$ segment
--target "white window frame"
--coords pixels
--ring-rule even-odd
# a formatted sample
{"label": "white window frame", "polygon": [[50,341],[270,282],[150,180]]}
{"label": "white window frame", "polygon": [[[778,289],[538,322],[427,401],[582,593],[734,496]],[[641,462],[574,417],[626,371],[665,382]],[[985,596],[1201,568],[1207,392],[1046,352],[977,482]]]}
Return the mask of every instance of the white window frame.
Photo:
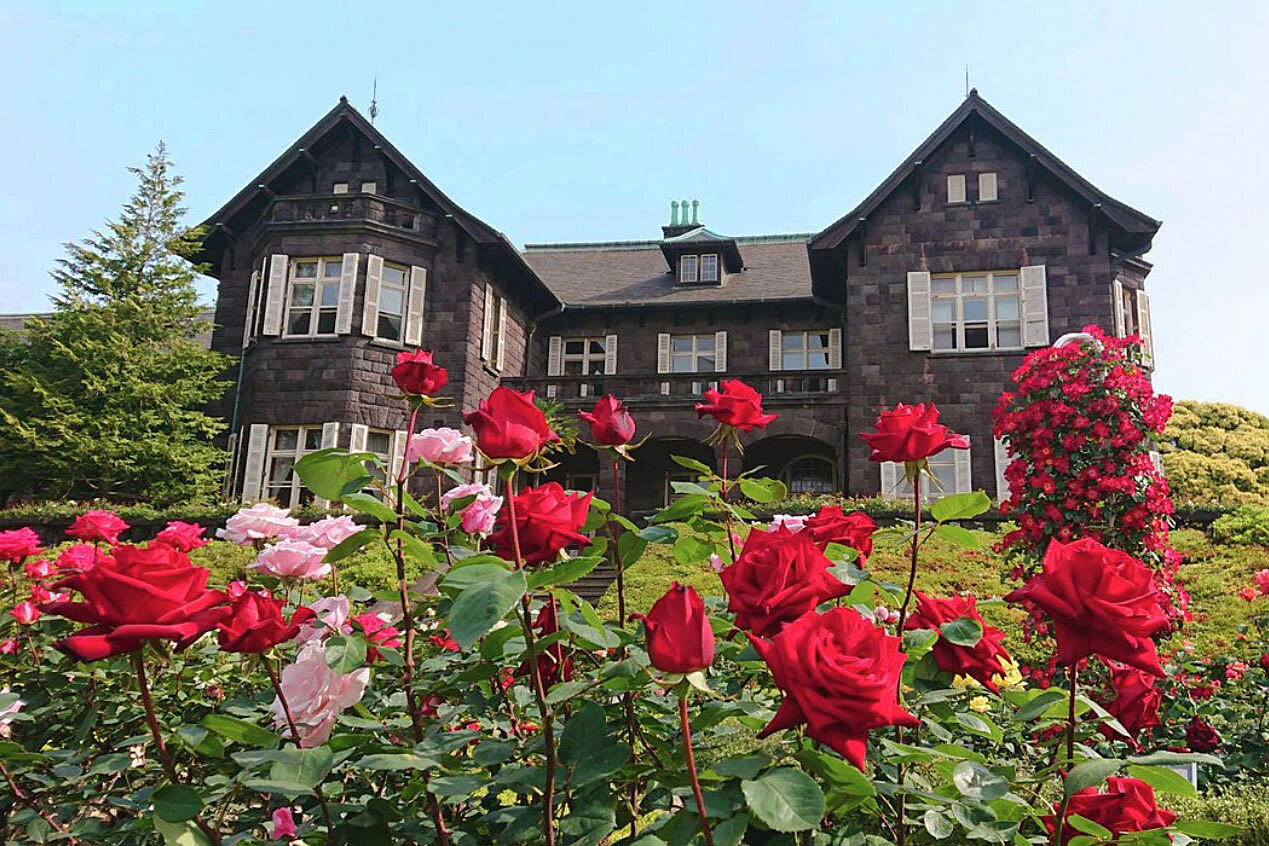
{"label": "white window frame", "polygon": [[[834,460],[821,454],[812,453],[799,456],[787,462],[781,474],[782,478],[791,496],[801,493],[817,494],[822,493],[836,493],[838,488],[837,478],[837,466]],[[813,461],[829,466],[829,487],[827,491],[813,490],[808,488],[800,489],[795,489],[793,477],[793,471],[798,462]]]}
{"label": "white window frame", "polygon": [[686,284],[699,282],[699,256],[695,254],[686,254],[679,257],[679,281]]}
{"label": "white window frame", "polygon": [[349,183],[345,181],[332,183],[332,194],[340,195],[349,193]]}
{"label": "white window frame", "polygon": [[[831,369],[831,337],[830,330],[826,328],[822,330],[782,330],[780,341],[781,371],[814,371]],[[813,335],[823,335],[824,345],[822,351],[824,358],[823,366],[811,366],[809,357],[812,352],[809,348],[809,338]],[[801,367],[793,367],[789,365],[785,355],[800,355],[803,363]],[[791,339],[800,340],[800,346],[790,349],[787,342]]]}
{"label": "white window frame", "polygon": [[958,174],[949,174],[946,181],[947,201],[948,204],[964,204],[967,202],[966,181],[966,175],[962,173]]}
{"label": "white window frame", "polygon": [[[932,352],[951,353],[994,351],[1015,351],[1025,349],[1024,327],[1024,309],[1021,285],[1021,274],[1018,269],[930,275],[930,302],[931,348]],[[985,297],[988,305],[987,320],[988,346],[968,348],[965,341],[964,299],[967,295],[972,298]],[[1003,346],[998,343],[997,309],[996,304],[998,298],[1014,297],[1018,304],[1018,317],[1011,322],[1017,322],[1019,339],[1016,345]],[[954,302],[954,319],[952,324],[955,342],[953,347],[940,347],[933,340],[937,335],[937,327],[949,325],[934,320],[934,312],[937,302]],[[987,282],[987,291],[983,293],[962,291],[964,278],[985,278]],[[1015,290],[995,292],[995,280],[997,276],[1011,276],[1015,281]],[[955,293],[937,293],[934,288],[938,282],[950,279],[955,281]]]}
{"label": "white window frame", "polygon": [[[699,281],[702,283],[717,283],[720,277],[719,272],[719,257],[717,253],[700,254],[699,261]],[[707,268],[710,269],[707,275]]]}
{"label": "white window frame", "polygon": [[[716,372],[716,365],[718,352],[716,333],[697,333],[693,334],[670,334],[670,373],[695,373]],[[688,351],[675,351],[675,342],[689,337],[692,341],[692,349]],[[691,363],[691,369],[685,370],[680,370],[675,367],[675,361],[687,357]],[[699,341],[706,337],[712,346],[712,350],[707,353],[701,351]],[[701,358],[706,355],[710,358],[710,363],[708,367],[702,367]]]}
{"label": "white window frame", "polygon": [[[299,477],[294,471],[294,464],[305,455],[320,449],[323,429],[322,424],[307,425],[286,425],[270,426],[265,457],[263,485],[264,499],[277,499],[284,507],[294,507],[304,503],[304,493],[308,492],[310,501],[314,498],[310,490],[304,487]],[[275,478],[274,467],[275,459],[292,458],[290,480],[282,481]],[[296,446],[291,449],[280,449],[277,445],[278,436],[285,431],[296,431]],[[311,448],[305,446],[310,433],[315,435],[318,446]]]}
{"label": "white window frame", "polygon": [[371,194],[377,194],[377,181],[364,181],[360,184],[359,189],[360,193]]}
{"label": "white window frame", "polygon": [[977,180],[978,202],[995,202],[999,200],[999,180],[998,173],[994,171],[985,171],[977,174]]}
{"label": "white window frame", "polygon": [[[367,428],[365,441],[361,451],[372,453],[383,462],[383,468],[374,468],[371,473],[382,483],[386,485],[388,481],[388,475],[393,464],[393,452],[395,435],[393,431],[374,428]],[[371,437],[381,437],[386,438],[386,449],[382,451],[371,448]],[[373,486],[367,490],[374,492]],[[381,472],[384,476],[380,477]]]}
{"label": "white window frame", "polygon": [[[375,324],[375,338],[397,343],[403,343],[408,309],[408,302],[410,287],[411,267],[384,261],[380,278],[377,305],[377,318]],[[399,313],[388,310],[384,307],[384,292],[389,290],[399,290],[401,295],[401,309]],[[399,331],[396,338],[382,332],[382,325],[385,314],[390,317],[395,316],[399,318]],[[389,280],[389,270],[401,274],[401,281],[397,283]]]}
{"label": "white window frame", "polygon": [[[561,341],[561,375],[586,377],[606,375],[607,349],[607,335],[598,335],[596,336],[564,336]],[[568,353],[569,343],[583,343],[583,353]],[[569,373],[568,364],[581,362],[582,368],[579,373]],[[592,349],[592,343],[598,343],[600,352],[595,353]],[[596,371],[592,372],[591,367],[597,367]]]}
{"label": "white window frame", "polygon": [[[341,287],[343,256],[322,256],[297,258],[289,261],[287,293],[283,317],[283,337],[333,337],[337,335],[340,291]],[[312,305],[307,306],[293,306],[296,284],[303,285],[312,285],[314,292]],[[292,312],[303,309],[309,310],[307,332],[292,332]],[[318,270],[316,277],[298,277],[299,266],[316,262]],[[323,312],[329,312],[331,324],[330,332],[318,332]],[[334,304],[323,305],[323,297],[328,286],[334,290]],[[332,277],[327,271],[332,262],[340,268]]]}

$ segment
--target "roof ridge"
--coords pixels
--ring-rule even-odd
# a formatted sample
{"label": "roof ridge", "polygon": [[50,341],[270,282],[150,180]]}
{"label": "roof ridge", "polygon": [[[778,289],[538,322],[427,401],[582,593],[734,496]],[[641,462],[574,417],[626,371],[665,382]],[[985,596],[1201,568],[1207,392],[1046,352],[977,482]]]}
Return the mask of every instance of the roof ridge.
{"label": "roof ridge", "polygon": [[[616,241],[539,243],[524,245],[523,252],[606,250],[633,250],[658,248],[665,242],[660,239],[655,240],[638,240]],[[765,234],[730,237],[739,244],[787,243],[807,243],[817,233],[788,233],[784,234]]]}

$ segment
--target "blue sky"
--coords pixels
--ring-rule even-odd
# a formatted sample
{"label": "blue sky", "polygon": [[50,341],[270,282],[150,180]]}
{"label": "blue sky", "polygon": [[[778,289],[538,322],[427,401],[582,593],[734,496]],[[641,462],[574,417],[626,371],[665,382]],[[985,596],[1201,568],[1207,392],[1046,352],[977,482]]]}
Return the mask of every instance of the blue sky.
{"label": "blue sky", "polygon": [[379,75],[380,128],[446,192],[517,242],[653,237],[667,217],[670,197],[700,197],[704,222],[721,231],[743,234],[818,230],[854,206],[958,104],[964,93],[964,65],[983,96],[1098,186],[1165,223],[1148,258],[1158,358],[1157,385],[1178,397],[1231,401],[1269,413],[1269,380],[1261,361],[1268,296],[1260,249],[1266,240],[1269,169],[1261,148],[1269,129],[1269,4],[1226,4],[1207,12],[1185,2],[1052,3],[1032,10],[1019,3],[453,3],[359,4],[0,2],[0,76],[6,84],[1,152],[10,186],[0,204],[0,312],[45,309],[52,286],[47,274],[66,241],[80,238],[115,214],[134,186],[125,170],[164,138],[185,178],[192,221],[215,210],[346,93],[363,112]]}

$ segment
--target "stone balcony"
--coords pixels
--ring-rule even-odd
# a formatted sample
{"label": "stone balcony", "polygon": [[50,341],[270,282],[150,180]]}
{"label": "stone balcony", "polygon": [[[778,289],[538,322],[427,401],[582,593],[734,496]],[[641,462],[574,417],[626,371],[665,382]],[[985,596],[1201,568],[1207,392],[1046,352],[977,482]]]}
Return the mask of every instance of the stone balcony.
{"label": "stone balcony", "polygon": [[423,240],[432,241],[436,237],[437,216],[385,197],[371,194],[322,194],[283,196],[274,199],[265,218],[266,225],[304,228],[334,225],[367,224],[397,233],[407,233]]}
{"label": "stone balcony", "polygon": [[738,379],[750,385],[764,395],[764,405],[771,408],[797,406],[844,404],[846,400],[844,374],[842,370],[750,373],[683,373],[639,375],[524,377],[503,379],[504,383],[521,390],[533,389],[541,396],[557,400],[569,407],[589,406],[599,396],[609,394],[618,397],[630,407],[688,407],[699,400],[703,391],[727,379]]}

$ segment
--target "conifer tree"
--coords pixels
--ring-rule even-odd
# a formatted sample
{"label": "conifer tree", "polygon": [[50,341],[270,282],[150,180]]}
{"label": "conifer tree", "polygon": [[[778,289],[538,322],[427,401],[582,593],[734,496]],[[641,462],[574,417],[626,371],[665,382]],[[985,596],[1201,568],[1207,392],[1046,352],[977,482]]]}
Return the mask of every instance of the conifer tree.
{"label": "conifer tree", "polygon": [[208,404],[222,396],[227,384],[219,379],[229,359],[203,348],[196,338],[211,327],[201,318],[195,282],[200,269],[188,261],[198,248],[200,232],[183,226],[181,181],[161,141],[142,167],[129,168],[139,185],[117,219],[78,243],[70,243],[52,275],[59,287],[52,314],[32,320],[25,329],[0,338],[0,495],[42,499],[91,498],[162,503],[209,501],[217,495],[225,456],[213,442],[226,424],[205,412]]}

